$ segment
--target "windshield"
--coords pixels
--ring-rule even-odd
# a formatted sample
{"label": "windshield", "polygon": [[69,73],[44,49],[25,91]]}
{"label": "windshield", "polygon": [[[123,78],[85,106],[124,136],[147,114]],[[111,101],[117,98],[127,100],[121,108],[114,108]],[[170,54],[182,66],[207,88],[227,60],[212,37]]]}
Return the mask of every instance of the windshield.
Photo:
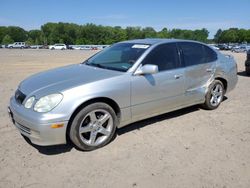
{"label": "windshield", "polygon": [[150,45],[145,44],[125,43],[118,43],[95,55],[89,59],[88,59],[86,63],[87,65],[94,66],[107,69],[115,70],[125,72],[131,67],[133,66],[133,65],[136,61],[145,51]]}

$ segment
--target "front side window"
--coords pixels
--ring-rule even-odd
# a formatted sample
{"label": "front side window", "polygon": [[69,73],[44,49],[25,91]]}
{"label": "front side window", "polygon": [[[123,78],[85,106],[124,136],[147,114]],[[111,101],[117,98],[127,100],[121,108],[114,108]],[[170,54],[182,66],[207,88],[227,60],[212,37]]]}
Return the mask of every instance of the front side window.
{"label": "front side window", "polygon": [[178,64],[179,60],[178,52],[175,43],[170,43],[166,44],[163,44],[158,46],[150,52],[144,60],[143,59],[142,65],[149,64],[153,64],[158,66],[158,70],[161,71],[170,70],[176,68]]}
{"label": "front side window", "polygon": [[94,66],[102,68],[107,69],[115,70],[125,72],[131,67],[133,66],[133,65],[140,56],[144,53],[146,49],[148,49],[150,45],[146,44],[125,43],[117,43],[119,44],[114,44],[114,45],[97,54],[90,58],[86,61],[86,65]]}

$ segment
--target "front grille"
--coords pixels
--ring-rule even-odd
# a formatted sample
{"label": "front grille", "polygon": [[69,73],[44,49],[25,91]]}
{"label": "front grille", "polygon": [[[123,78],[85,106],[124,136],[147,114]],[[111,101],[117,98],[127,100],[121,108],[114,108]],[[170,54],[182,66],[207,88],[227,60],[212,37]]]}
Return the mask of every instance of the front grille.
{"label": "front grille", "polygon": [[15,98],[18,103],[22,104],[26,97],[25,93],[24,95],[19,89],[15,92]]}

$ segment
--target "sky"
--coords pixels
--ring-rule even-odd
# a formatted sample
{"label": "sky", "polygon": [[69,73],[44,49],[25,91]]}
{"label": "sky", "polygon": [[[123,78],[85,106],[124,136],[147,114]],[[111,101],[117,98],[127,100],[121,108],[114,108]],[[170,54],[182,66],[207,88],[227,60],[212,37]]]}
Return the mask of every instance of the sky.
{"label": "sky", "polygon": [[170,0],[110,0],[27,0],[0,0],[0,26],[19,26],[27,30],[38,29],[44,24],[48,22],[67,22],[79,24],[93,23],[108,26],[120,26],[124,28],[128,26],[152,27],[156,30],[159,31],[164,28],[172,29],[174,28],[195,30],[196,29],[207,28],[210,33],[208,38],[213,38],[214,35],[219,28],[226,29],[234,27],[250,29],[250,0]]}

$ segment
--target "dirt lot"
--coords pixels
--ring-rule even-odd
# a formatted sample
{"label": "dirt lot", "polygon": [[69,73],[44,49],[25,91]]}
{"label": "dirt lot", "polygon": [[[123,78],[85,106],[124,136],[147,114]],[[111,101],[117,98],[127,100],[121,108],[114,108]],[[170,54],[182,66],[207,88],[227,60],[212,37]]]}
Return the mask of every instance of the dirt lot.
{"label": "dirt lot", "polygon": [[23,138],[9,120],[6,108],[10,97],[14,92],[19,82],[33,73],[68,64],[79,63],[94,52],[80,51],[19,50],[0,49],[0,56],[0,174],[0,187],[86,187],[175,187],[200,188],[204,187],[233,188],[250,188],[250,78],[244,75],[244,68],[245,54],[233,54],[238,63],[239,79],[236,89],[227,94],[227,98],[216,111],[206,111],[195,106],[160,116],[128,126],[118,131],[118,135],[112,143],[101,149],[91,152],[80,152],[70,145],[47,147],[32,146]]}

